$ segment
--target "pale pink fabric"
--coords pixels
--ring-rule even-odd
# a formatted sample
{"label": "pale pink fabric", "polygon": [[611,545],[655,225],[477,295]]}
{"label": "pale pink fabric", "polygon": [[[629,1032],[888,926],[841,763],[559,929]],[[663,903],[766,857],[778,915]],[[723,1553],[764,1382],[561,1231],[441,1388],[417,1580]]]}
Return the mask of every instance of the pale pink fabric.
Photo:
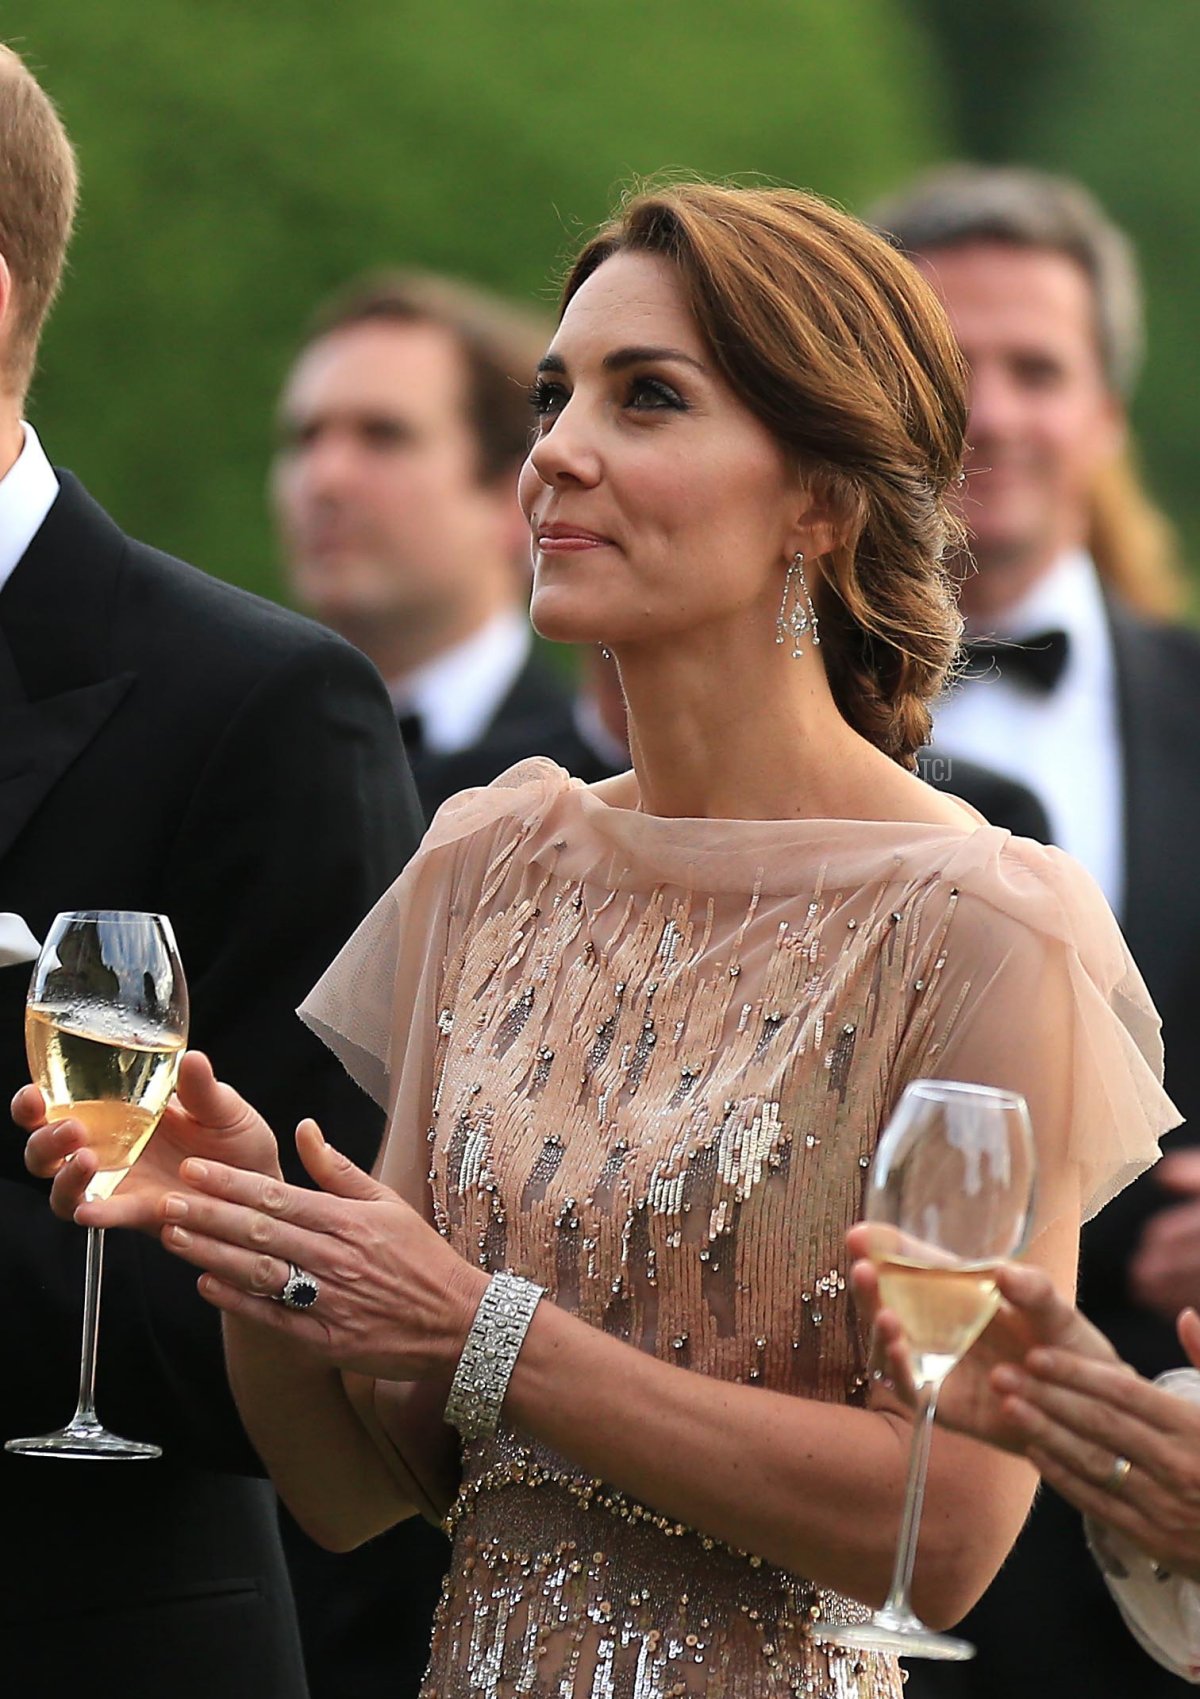
{"label": "pale pink fabric", "polygon": [[[831,1402],[862,1401],[864,1347],[845,1288],[844,1230],[858,1216],[866,1167],[882,1122],[909,1079],[933,1076],[1017,1089],[1029,1099],[1041,1166],[1042,1221],[1093,1212],[1156,1157],[1156,1137],[1179,1119],[1162,1090],[1158,1019],[1112,917],[1091,878],[1066,856],[991,828],[883,822],[668,820],[617,807],[538,759],[442,807],[417,857],[332,964],[301,1013],[390,1114],[381,1175],[424,1209],[465,1257],[538,1280],[554,1301],[666,1361]],[[812,1613],[843,1608],[810,1584],[682,1528],[669,1529],[541,1448],[506,1433],[466,1452],[451,1568],[426,1692],[448,1699],[460,1694],[772,1699],[800,1676],[847,1699],[898,1693],[893,1661],[828,1652],[812,1637]]]}

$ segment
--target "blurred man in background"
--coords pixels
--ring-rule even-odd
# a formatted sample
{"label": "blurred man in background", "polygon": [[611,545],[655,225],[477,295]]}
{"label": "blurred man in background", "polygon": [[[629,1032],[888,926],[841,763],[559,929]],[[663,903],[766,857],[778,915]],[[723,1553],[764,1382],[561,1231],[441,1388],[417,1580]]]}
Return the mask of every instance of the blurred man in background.
{"label": "blurred man in background", "polygon": [[[430,813],[456,785],[443,774],[447,759],[472,750],[482,783],[525,755],[540,753],[571,722],[566,688],[534,653],[528,617],[529,536],[514,494],[517,470],[526,453],[530,424],[528,387],[549,335],[542,321],[462,283],[425,274],[400,272],[355,281],[321,309],[283,387],[272,492],[287,573],[296,602],[368,654],[388,684],[423,802]],[[493,741],[503,756],[488,758]]]}
{"label": "blurred man in background", "polygon": [[[1200,1009],[1200,888],[1194,875],[1200,822],[1200,639],[1150,617],[1178,604],[1162,523],[1132,472],[1125,411],[1142,353],[1141,299],[1130,244],[1080,186],[1036,173],[962,166],[941,171],[873,212],[874,221],[912,255],[942,294],[971,371],[971,401],[965,506],[974,563],[964,563],[962,597],[971,657],[969,676],[936,712],[936,748],[985,762],[1029,785],[1046,804],[1054,840],[1087,864],[1108,896],[1163,1018],[1169,1091],[1189,1121],[1200,1108],[1200,1053],[1192,1034]],[[987,1699],[1174,1694],[1185,1686],[1143,1655],[1123,1627],[1086,1553],[1077,1515],[1047,1494],[1002,1573],[965,1626],[980,1653],[971,1665],[913,1667],[910,1693]],[[1200,1273],[1200,1204],[1168,1204],[1152,1173],[1126,1192],[1084,1233],[1080,1296],[1087,1313],[1141,1372],[1153,1374],[1179,1358],[1171,1322]]]}
{"label": "blurred man in background", "polygon": [[[294,1006],[415,847],[418,813],[387,698],[372,667],[336,636],[129,539],[68,472],[54,470],[23,414],[43,325],[58,286],[76,207],[76,170],[71,145],[50,100],[16,55],[0,46],[0,908],[17,913],[43,938],[57,910],[89,907],[165,911],[173,922],[191,991],[191,1037],[277,1128],[290,1177],[303,1178],[289,1135],[301,1115],[315,1115],[357,1160],[371,1162],[382,1128],[379,1113],[293,1015]],[[198,1296],[191,1272],[139,1234],[108,1234],[98,1376],[98,1406],[113,1428],[162,1445],[159,1462],[45,1462],[0,1452],[0,1513],[11,1567],[0,1600],[4,1691],[45,1699],[118,1692],[126,1699],[304,1699],[305,1679],[270,1487],[246,1438],[225,1379],[218,1313]],[[4,1289],[0,1439],[56,1429],[68,1414],[78,1374],[85,1235],[51,1216],[44,1187],[25,1173],[17,1132],[0,1142],[0,1280]],[[27,971],[0,969],[0,1090],[6,1103],[29,1078],[21,1038]]]}
{"label": "blurred man in background", "polygon": [[[527,392],[548,337],[547,325],[476,288],[429,274],[401,270],[357,279],[321,307],[283,385],[271,493],[287,574],[295,601],[370,657],[388,686],[425,812],[430,816],[450,793],[489,780],[527,755],[547,752],[568,764],[577,755],[569,690],[536,654],[528,618],[530,536],[516,501],[516,473],[527,449],[531,419]],[[283,1512],[282,1520],[313,1699],[406,1699],[416,1693],[427,1661],[433,1614],[450,1548],[442,1532],[415,1518],[351,1554],[331,1555],[317,1549]]]}

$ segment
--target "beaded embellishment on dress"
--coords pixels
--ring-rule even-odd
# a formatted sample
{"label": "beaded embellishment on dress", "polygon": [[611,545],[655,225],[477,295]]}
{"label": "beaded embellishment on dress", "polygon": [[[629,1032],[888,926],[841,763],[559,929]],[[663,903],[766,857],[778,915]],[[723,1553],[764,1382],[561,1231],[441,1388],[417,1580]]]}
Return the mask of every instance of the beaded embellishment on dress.
{"label": "beaded embellishment on dress", "polygon": [[[942,944],[956,901],[935,883],[864,903],[818,890],[784,907],[751,890],[724,952],[713,957],[714,901],[703,894],[657,887],[640,900],[527,863],[508,846],[482,881],[481,917],[447,971],[440,1022],[431,1179],[438,1229],[484,1269],[508,1268],[548,1286],[551,1300],[646,1351],[701,1372],[835,1401],[862,1401],[864,1359],[846,1294],[842,1236],[857,1214],[866,1163],[904,1058],[923,1033],[922,999],[946,966]],[[738,1699],[770,1694],[889,1695],[897,1690],[891,1662],[819,1648],[811,1635],[819,1597],[812,1585],[658,1515],[504,1433],[466,1451],[463,1487],[449,1520],[462,1561],[440,1611],[426,1696],[587,1695],[591,1699]]]}

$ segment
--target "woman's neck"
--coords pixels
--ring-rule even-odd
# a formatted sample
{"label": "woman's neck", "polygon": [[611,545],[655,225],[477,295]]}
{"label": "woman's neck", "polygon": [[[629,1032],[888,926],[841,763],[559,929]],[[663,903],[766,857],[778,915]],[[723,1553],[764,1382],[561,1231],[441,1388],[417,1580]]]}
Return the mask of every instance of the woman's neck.
{"label": "woman's neck", "polygon": [[740,644],[726,632],[707,641],[693,634],[673,644],[623,647],[617,657],[629,713],[630,740],[642,808],[661,816],[754,819],[853,816],[861,811],[864,788],[881,757],[842,717],[833,700],[817,646],[793,659],[790,647],[764,643],[756,630],[751,641]]}

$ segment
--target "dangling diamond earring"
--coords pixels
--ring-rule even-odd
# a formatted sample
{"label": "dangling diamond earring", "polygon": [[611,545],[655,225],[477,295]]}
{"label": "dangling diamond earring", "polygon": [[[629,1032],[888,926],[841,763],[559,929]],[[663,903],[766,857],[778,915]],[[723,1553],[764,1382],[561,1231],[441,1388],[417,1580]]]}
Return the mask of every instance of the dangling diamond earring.
{"label": "dangling diamond earring", "polygon": [[818,616],[811,598],[803,568],[804,555],[797,551],[788,567],[781,606],[776,623],[776,644],[784,644],[790,632],[793,658],[801,658],[804,653],[800,642],[806,633],[811,633],[812,645],[819,646]]}

